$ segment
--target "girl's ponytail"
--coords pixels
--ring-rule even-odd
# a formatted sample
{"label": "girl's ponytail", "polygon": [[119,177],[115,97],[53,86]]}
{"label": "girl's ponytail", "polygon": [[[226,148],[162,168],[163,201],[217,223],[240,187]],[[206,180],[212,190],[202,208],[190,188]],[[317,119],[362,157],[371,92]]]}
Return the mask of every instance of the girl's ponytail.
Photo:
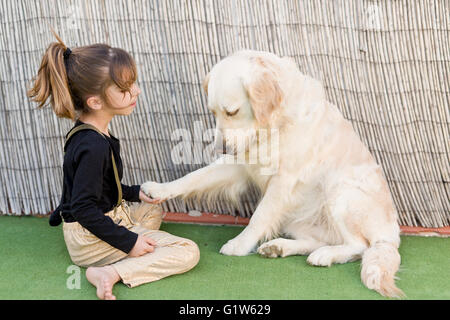
{"label": "girl's ponytail", "polygon": [[48,99],[54,111],[58,117],[69,118],[73,120],[75,119],[75,110],[73,101],[69,87],[67,72],[64,59],[64,54],[68,48],[59,37],[52,28],[52,31],[58,41],[50,44],[43,57],[41,63],[37,76],[33,80],[32,87],[28,90],[27,95],[34,101],[39,103],[38,108],[44,107]]}

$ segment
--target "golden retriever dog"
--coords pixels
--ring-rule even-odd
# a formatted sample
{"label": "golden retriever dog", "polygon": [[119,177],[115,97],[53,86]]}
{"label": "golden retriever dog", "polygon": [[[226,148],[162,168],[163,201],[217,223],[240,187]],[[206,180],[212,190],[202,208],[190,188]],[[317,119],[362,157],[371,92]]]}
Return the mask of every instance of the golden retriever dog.
{"label": "golden retriever dog", "polygon": [[[273,258],[294,255],[308,255],[307,263],[316,266],[325,266],[362,259],[361,280],[367,287],[389,297],[400,297],[404,294],[395,284],[395,275],[399,268],[401,259],[399,254],[400,234],[396,211],[388,186],[381,169],[348,122],[334,105],[327,101],[321,83],[301,73],[294,62],[288,58],[281,58],[271,53],[246,50],[231,55],[217,63],[206,77],[203,85],[208,97],[208,108],[214,113],[216,121],[215,143],[218,150],[227,149],[216,161],[179,179],[166,183],[146,182],[140,187],[147,195],[164,200],[176,197],[205,196],[210,200],[219,194],[234,202],[239,201],[239,197],[252,183],[261,191],[261,198],[247,226],[240,234],[223,245],[220,252],[225,255],[243,256],[255,251],[263,256]],[[267,157],[254,150],[262,148],[271,152]],[[237,156],[244,161],[236,161]]]}

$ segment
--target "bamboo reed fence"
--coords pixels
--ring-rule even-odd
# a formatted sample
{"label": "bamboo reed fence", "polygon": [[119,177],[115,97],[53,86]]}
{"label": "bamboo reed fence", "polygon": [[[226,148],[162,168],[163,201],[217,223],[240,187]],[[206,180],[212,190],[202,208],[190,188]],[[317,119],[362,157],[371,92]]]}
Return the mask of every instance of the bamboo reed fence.
{"label": "bamboo reed fence", "polygon": [[[114,118],[109,129],[121,140],[124,175],[123,184],[140,184],[148,180],[162,182],[174,180],[206,164],[177,164],[170,152],[180,142],[173,136],[177,129],[186,129],[191,134],[196,156],[208,142],[195,136],[195,126],[201,124],[205,129],[214,127],[214,118],[207,110],[201,82],[212,66],[227,55],[244,48],[267,51],[294,58],[302,72],[321,80],[326,88],[327,98],[335,104],[352,124],[384,170],[403,226],[444,227],[450,223],[449,127],[450,61],[450,0],[387,0],[383,1],[349,0],[330,1],[326,0],[236,0],[150,1],[0,0],[0,213],[16,215],[45,214],[56,208],[60,198],[62,182],[63,137],[73,124],[69,121],[56,118],[49,107],[40,111],[26,97],[27,85],[37,71],[41,57],[49,43],[55,41],[48,26],[52,25],[69,47],[102,42],[126,49],[136,58],[139,74],[138,83],[142,90],[138,106],[130,116]],[[243,197],[241,210],[236,210],[219,200],[211,208],[204,203],[183,202],[177,199],[166,202],[163,209],[182,213],[193,209],[249,217],[259,199],[254,189]]]}

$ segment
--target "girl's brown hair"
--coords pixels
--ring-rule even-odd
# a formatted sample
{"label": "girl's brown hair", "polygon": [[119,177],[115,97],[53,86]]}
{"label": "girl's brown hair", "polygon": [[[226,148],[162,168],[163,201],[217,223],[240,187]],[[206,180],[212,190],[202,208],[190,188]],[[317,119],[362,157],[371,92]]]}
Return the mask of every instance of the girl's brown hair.
{"label": "girl's brown hair", "polygon": [[[90,96],[100,96],[105,103],[109,103],[106,93],[106,89],[113,84],[117,85],[123,92],[129,91],[132,85],[137,80],[137,72],[134,60],[127,52],[119,48],[114,48],[104,44],[97,44],[74,48],[69,52],[67,47],[57,34],[51,29],[58,42],[50,43],[43,57],[37,75],[32,81],[32,85],[27,94],[34,101],[39,103],[38,108],[45,106],[48,99],[57,116],[74,120],[82,113],[90,112],[86,102]],[[66,51],[66,57],[63,56]]]}

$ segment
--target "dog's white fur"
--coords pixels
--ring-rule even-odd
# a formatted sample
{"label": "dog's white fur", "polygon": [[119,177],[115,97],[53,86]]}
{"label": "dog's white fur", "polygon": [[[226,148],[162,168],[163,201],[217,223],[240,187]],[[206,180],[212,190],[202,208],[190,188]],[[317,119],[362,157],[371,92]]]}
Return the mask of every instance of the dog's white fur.
{"label": "dog's white fur", "polygon": [[[155,198],[168,199],[180,196],[206,196],[211,199],[218,194],[223,194],[236,203],[250,182],[258,187],[263,195],[247,227],[236,237],[228,241],[220,250],[221,254],[241,256],[247,255],[259,245],[256,252],[267,257],[283,257],[291,255],[308,255],[307,263],[317,266],[329,266],[334,263],[344,263],[362,258],[361,280],[366,286],[385,296],[400,297],[404,293],[395,286],[395,275],[400,265],[400,256],[398,250],[400,240],[397,216],[389,190],[381,169],[357,135],[335,106],[327,101],[321,83],[301,73],[292,60],[269,53],[248,50],[235,53],[216,64],[206,78],[204,84],[208,97],[208,107],[216,116],[218,138],[216,142],[220,149],[222,139],[232,154],[247,152],[257,146],[268,142],[271,138],[261,139],[252,129],[277,129],[279,134],[278,153],[271,161],[277,161],[276,171],[269,175],[261,174],[262,164],[228,164],[225,160],[230,155],[224,155],[215,162],[174,181],[166,183],[146,182],[140,187],[145,193]],[[243,129],[247,144],[237,147],[227,135],[228,129]],[[273,238],[280,234],[285,238]]]}

